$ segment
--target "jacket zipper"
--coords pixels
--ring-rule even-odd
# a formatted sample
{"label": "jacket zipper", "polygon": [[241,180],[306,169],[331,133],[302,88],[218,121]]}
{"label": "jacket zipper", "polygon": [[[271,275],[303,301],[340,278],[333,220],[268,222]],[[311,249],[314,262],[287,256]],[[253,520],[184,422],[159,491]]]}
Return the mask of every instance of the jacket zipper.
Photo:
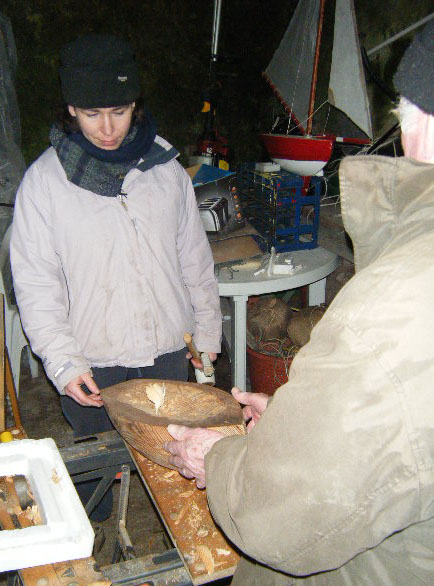
{"label": "jacket zipper", "polygon": [[[117,197],[126,212],[128,212],[127,199],[128,194],[121,190]],[[130,218],[131,221],[133,225],[135,231],[137,236],[137,228],[136,221],[134,218]]]}
{"label": "jacket zipper", "polygon": [[120,202],[126,211],[128,211],[128,208],[126,200],[127,196],[127,193],[126,193],[121,190],[119,194],[117,196]]}

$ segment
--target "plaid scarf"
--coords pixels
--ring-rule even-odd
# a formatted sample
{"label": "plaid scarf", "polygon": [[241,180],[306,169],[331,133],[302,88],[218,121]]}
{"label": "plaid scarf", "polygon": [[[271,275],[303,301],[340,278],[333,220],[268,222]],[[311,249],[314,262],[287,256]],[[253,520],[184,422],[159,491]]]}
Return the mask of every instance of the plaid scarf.
{"label": "plaid scarf", "polygon": [[114,151],[100,149],[88,141],[81,132],[68,135],[53,124],[50,133],[50,141],[56,152],[68,179],[73,184],[100,195],[111,197],[115,197],[120,193],[125,176],[132,168],[136,167],[140,159],[145,157],[148,152],[152,150],[156,133],[155,125],[152,119],[147,117],[148,122],[140,126],[132,126],[120,147]]}

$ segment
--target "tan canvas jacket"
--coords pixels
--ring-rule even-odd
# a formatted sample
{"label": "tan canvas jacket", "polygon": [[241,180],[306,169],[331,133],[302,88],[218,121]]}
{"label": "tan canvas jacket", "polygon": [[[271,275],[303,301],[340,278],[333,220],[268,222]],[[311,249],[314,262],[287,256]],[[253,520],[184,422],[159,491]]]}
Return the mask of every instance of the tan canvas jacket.
{"label": "tan canvas jacket", "polygon": [[[17,195],[11,242],[11,258],[15,289],[23,325],[34,352],[42,358],[47,374],[61,393],[68,382],[91,367],[119,366],[134,367],[152,365],[157,356],[184,348],[184,332],[192,332],[199,351],[220,352],[221,318],[218,290],[211,250],[202,225],[191,180],[176,160],[157,165],[144,172],[134,168],[126,175],[122,188],[127,195],[122,202],[117,198],[98,195],[70,183],[53,148],[49,148],[27,171]],[[171,146],[158,136],[156,142],[168,151]]]}
{"label": "tan canvas jacket", "polygon": [[343,287],[312,334],[310,342],[299,352],[291,368],[289,382],[280,388],[253,431],[246,437],[226,438],[216,443],[206,459],[208,497],[212,514],[227,536],[245,553],[265,565],[290,575],[281,575],[259,565],[242,563],[235,584],[414,586],[433,584],[434,576],[434,166],[409,160],[375,157],[349,157],[342,162],[340,173],[342,206],[345,226],[354,243],[356,275]]}

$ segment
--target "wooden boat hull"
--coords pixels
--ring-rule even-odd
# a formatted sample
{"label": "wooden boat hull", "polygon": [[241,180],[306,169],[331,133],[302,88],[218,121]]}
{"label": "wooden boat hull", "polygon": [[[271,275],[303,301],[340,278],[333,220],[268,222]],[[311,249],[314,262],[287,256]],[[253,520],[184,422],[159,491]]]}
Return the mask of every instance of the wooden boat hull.
{"label": "wooden boat hull", "polygon": [[[102,389],[102,397],[104,405],[114,426],[126,442],[150,460],[164,467],[173,468],[169,461],[170,454],[164,450],[164,443],[173,440],[166,427],[171,423],[193,427],[205,427],[219,432],[226,436],[235,435],[244,435],[246,431],[241,406],[229,393],[215,387],[180,381],[166,381],[150,379],[135,379]],[[165,399],[157,414],[154,404],[147,395],[146,388],[156,383],[165,386]]]}
{"label": "wooden boat hull", "polygon": [[280,165],[282,169],[303,176],[310,176],[315,175],[320,172],[329,160],[333,149],[335,137],[330,135],[320,137],[273,134],[264,133],[260,135],[271,159]]}

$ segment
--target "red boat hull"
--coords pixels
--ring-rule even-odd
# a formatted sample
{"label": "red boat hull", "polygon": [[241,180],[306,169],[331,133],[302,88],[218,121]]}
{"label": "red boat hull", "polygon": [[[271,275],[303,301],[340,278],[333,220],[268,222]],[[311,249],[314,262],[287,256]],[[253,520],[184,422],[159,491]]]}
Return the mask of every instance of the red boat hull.
{"label": "red boat hull", "polygon": [[331,155],[335,140],[334,136],[328,135],[319,137],[297,136],[293,135],[267,134],[260,135],[271,159],[280,165],[283,169],[296,174],[304,176],[310,176],[319,173],[329,160]]}

